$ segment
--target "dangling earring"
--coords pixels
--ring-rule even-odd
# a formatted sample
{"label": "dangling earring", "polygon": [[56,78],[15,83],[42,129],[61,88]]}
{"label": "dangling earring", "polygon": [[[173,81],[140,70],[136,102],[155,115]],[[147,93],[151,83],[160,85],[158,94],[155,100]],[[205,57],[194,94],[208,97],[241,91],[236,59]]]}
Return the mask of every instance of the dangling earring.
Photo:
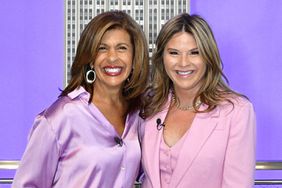
{"label": "dangling earring", "polygon": [[90,69],[86,71],[86,75],[85,78],[87,83],[90,84],[94,83],[94,82],[96,79],[96,72],[92,69]]}

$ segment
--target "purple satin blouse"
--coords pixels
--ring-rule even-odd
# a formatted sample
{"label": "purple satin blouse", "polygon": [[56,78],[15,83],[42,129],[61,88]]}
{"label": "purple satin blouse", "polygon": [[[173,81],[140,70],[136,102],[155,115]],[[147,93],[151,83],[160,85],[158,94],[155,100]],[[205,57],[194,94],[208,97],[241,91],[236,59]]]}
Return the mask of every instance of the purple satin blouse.
{"label": "purple satin blouse", "polygon": [[[54,104],[37,116],[30,134],[29,140],[18,169],[16,173],[12,187],[17,188],[21,187],[60,188],[85,188],[89,187],[94,188],[132,188],[139,170],[139,167],[141,154],[137,130],[142,120],[139,116],[137,112],[127,115],[127,117],[124,131],[121,138],[110,123],[94,104],[88,104],[89,94],[81,87],[72,92],[67,96],[59,98]],[[120,138],[124,144],[117,143],[116,137]]]}

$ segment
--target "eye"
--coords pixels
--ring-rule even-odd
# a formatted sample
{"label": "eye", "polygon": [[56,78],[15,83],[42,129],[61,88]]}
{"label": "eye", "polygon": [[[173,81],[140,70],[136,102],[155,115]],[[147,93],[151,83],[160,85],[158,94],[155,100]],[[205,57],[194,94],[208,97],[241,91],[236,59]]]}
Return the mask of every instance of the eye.
{"label": "eye", "polygon": [[191,50],[189,54],[192,55],[199,55],[199,50],[192,50],[192,52]]}
{"label": "eye", "polygon": [[171,50],[167,52],[171,55],[178,55],[179,53],[177,51]]}
{"label": "eye", "polygon": [[101,45],[101,46],[98,47],[98,51],[105,51],[106,49],[106,47]]}
{"label": "eye", "polygon": [[119,45],[118,50],[124,51],[128,49],[126,46],[120,46]]}

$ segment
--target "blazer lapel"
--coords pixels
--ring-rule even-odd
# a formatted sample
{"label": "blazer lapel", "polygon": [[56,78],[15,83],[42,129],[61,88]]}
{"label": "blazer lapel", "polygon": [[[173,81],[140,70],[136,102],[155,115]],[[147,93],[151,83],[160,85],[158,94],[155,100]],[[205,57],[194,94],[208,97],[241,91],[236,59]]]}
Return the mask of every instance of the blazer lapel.
{"label": "blazer lapel", "polygon": [[195,118],[190,129],[188,134],[184,142],[181,150],[179,153],[178,160],[171,179],[171,187],[177,187],[185,173],[190,167],[199,152],[215,128],[217,124],[217,123],[219,112],[217,108],[215,110],[209,113],[198,113]]}
{"label": "blazer lapel", "polygon": [[147,163],[145,165],[148,170],[147,171],[147,176],[150,177],[150,182],[151,180],[152,187],[161,187],[160,182],[160,176],[159,157],[159,153],[160,143],[163,133],[163,127],[159,130],[157,130],[157,122],[156,124],[157,119],[161,119],[161,123],[163,123],[167,114],[170,102],[170,96],[169,99],[165,106],[164,110],[155,115],[153,118],[148,120],[148,122],[145,122],[145,132],[146,138],[144,138],[144,144],[146,141],[146,144],[142,145],[144,151],[146,151],[142,153],[147,156],[142,157],[144,158],[143,163]]}
{"label": "blazer lapel", "polygon": [[147,144],[146,144],[142,146],[147,148],[143,148],[146,152],[143,154],[147,155],[143,157],[147,159],[146,160],[142,162],[144,162],[147,169],[146,171],[147,173],[146,175],[151,178],[147,179],[150,180],[152,185],[152,187],[160,187],[160,183],[159,164],[159,151],[160,141],[162,134],[162,128],[159,132],[155,126],[153,131],[151,126],[149,133],[150,132],[151,133],[147,135]]}

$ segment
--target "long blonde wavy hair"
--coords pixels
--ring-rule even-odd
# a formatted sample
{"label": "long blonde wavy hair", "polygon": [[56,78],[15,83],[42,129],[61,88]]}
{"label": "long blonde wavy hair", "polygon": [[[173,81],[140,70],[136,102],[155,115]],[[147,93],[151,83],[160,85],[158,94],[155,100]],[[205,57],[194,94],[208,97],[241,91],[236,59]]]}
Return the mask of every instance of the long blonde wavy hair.
{"label": "long blonde wavy hair", "polygon": [[[186,32],[190,34],[194,37],[199,50],[199,52],[206,64],[206,71],[203,80],[202,85],[196,95],[193,104],[197,112],[208,112],[213,110],[221,101],[227,101],[233,104],[229,97],[233,94],[246,97],[234,91],[228,86],[228,81],[222,70],[222,63],[219,52],[212,30],[206,21],[201,17],[197,15],[191,15],[184,13],[170,19],[162,28],[156,40],[156,47],[152,59],[152,75],[151,80],[152,84],[147,87],[147,94],[145,98],[143,116],[145,118],[153,115],[162,110],[163,106],[167,101],[170,90],[173,89],[173,84],[165,70],[163,60],[163,55],[165,47],[170,39],[178,32]],[[199,111],[196,107],[196,101],[199,97],[203,104],[209,106],[203,111]]]}

